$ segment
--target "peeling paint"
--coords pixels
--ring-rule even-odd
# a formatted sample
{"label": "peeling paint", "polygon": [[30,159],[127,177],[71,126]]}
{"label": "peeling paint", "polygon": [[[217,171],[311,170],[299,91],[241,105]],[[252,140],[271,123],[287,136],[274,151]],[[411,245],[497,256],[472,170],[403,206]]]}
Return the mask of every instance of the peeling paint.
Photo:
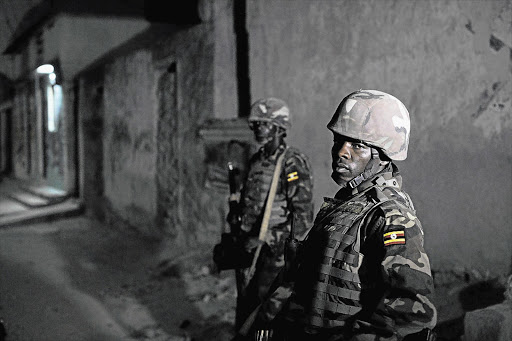
{"label": "peeling paint", "polygon": [[497,82],[493,83],[492,87],[483,91],[479,99],[480,105],[476,112],[471,115],[474,120],[473,125],[481,129],[482,129],[483,135],[487,138],[498,135],[508,130],[512,127],[512,81],[506,82]]}
{"label": "peeling paint", "polygon": [[492,34],[491,33],[490,41],[489,39],[489,44],[492,49],[496,51],[499,51],[505,44],[499,39]]}
{"label": "peeling paint", "polygon": [[465,26],[468,30],[470,32],[473,34],[475,34],[475,33],[472,27],[472,23],[471,20],[468,20],[467,24]]}

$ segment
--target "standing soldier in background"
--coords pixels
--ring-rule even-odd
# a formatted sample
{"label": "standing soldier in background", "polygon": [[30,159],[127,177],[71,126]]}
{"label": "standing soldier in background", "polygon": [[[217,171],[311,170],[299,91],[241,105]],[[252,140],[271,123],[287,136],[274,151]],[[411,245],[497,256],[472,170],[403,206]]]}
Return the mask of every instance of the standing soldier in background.
{"label": "standing soldier in background", "polygon": [[241,334],[265,336],[273,335],[272,340],[381,341],[430,340],[434,338],[431,332],[436,323],[436,310],[432,301],[434,290],[429,260],[423,246],[423,230],[410,198],[401,188],[402,180],[394,161],[404,160],[407,156],[410,128],[409,112],[398,99],[384,92],[373,90],[359,90],[345,97],[338,107],[327,128],[333,133],[332,160],[332,179],[341,187],[334,198],[326,198],[316,217],[313,225],[299,252],[297,269],[291,280],[280,285],[259,308],[250,332],[246,334],[248,323],[241,330]]}
{"label": "standing soldier in background", "polygon": [[[229,211],[228,221],[232,226],[239,222],[241,235],[239,239],[243,242],[245,249],[253,255],[252,265],[247,268],[238,270],[238,294],[235,325],[237,330],[249,315],[261,302],[284,265],[284,249],[285,239],[289,237],[292,218],[294,222],[294,233],[298,239],[304,236],[313,219],[312,188],[313,184],[312,171],[307,157],[297,149],[285,143],[286,132],[290,128],[289,109],[285,102],[276,98],[267,98],[256,101],[250,108],[249,124],[257,142],[262,146],[250,159],[247,176],[244,182],[238,207]],[[267,208],[267,217],[264,216]],[[271,187],[275,187],[273,192]]]}

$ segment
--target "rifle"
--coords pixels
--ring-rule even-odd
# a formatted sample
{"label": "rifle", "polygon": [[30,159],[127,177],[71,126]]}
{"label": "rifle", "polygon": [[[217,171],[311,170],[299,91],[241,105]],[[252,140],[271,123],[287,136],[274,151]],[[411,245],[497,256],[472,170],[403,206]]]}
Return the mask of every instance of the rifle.
{"label": "rifle", "polygon": [[228,162],[227,166],[228,168],[228,172],[229,190],[230,194],[228,202],[229,204],[229,215],[234,216],[228,223],[230,224],[230,232],[235,235],[239,235],[241,222],[239,209],[239,205],[240,195],[237,188],[236,179],[237,170],[234,167],[233,162]]}
{"label": "rifle", "polygon": [[230,226],[230,232],[223,232],[221,236],[221,242],[214,247],[213,258],[218,270],[219,271],[231,269],[240,269],[248,267],[251,263],[252,258],[250,253],[247,252],[241,240],[241,223],[239,197],[240,195],[237,190],[236,181],[236,175],[237,171],[232,162],[228,162],[228,169],[230,194],[228,202],[230,211],[227,219]]}

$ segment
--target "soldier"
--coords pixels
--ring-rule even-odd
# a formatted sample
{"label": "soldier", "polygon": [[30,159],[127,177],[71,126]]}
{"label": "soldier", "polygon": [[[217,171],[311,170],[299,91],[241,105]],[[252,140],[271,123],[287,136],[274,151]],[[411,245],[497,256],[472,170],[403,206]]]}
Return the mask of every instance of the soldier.
{"label": "soldier", "polygon": [[[242,282],[239,287],[235,325],[237,329],[266,294],[270,286],[284,265],[284,242],[290,232],[292,214],[295,218],[295,235],[304,236],[313,219],[312,188],[313,184],[312,171],[307,157],[297,149],[285,143],[286,132],[290,128],[289,109],[285,102],[276,98],[265,98],[257,101],[252,105],[248,121],[257,142],[263,146],[250,158],[247,176],[241,192],[240,204],[237,210],[228,214],[228,222],[240,220],[242,236],[247,250],[254,251],[259,245],[263,246],[257,258],[255,271],[251,274],[251,268],[239,270],[238,279]],[[264,213],[275,169],[282,154],[281,168],[276,183],[276,189],[268,221],[268,229],[262,242],[260,237]]]}
{"label": "soldier", "polygon": [[[352,341],[379,340],[429,340],[432,328],[436,325],[437,314],[432,299],[434,289],[429,260],[423,246],[424,240],[423,230],[410,198],[402,189],[402,179],[394,161],[406,160],[410,130],[409,113],[400,100],[386,93],[374,90],[360,90],[352,93],[343,99],[327,127],[334,135],[332,151],[332,179],[341,187],[334,198],[326,198],[315,219],[314,224],[300,249],[298,269],[290,281],[279,286],[261,306],[256,315],[255,328],[259,336],[274,334],[272,340],[348,340]],[[260,329],[273,329],[271,334]]]}

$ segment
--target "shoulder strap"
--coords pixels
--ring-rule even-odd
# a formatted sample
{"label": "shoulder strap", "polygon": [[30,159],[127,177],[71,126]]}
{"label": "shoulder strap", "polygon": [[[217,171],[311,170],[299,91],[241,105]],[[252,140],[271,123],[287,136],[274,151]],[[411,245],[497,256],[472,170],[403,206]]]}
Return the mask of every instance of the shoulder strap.
{"label": "shoulder strap", "polygon": [[278,181],[281,171],[283,160],[287,150],[286,148],[279,157],[277,161],[268,195],[264,213],[258,239],[261,240],[255,252],[251,266],[247,275],[247,281],[248,283],[253,276],[262,246],[265,240],[268,229],[268,225],[271,214],[272,205],[274,200],[277,188]]}
{"label": "shoulder strap", "polygon": [[[374,214],[374,213],[378,207],[392,200],[390,199],[387,200],[379,201],[366,212],[365,213],[360,220],[358,228],[357,237],[356,243],[354,244],[356,248],[356,250],[354,251],[360,252],[359,247],[360,249],[361,237],[361,229],[362,225],[366,222],[369,217]],[[366,234],[363,238],[362,236],[363,242],[366,238]]]}

